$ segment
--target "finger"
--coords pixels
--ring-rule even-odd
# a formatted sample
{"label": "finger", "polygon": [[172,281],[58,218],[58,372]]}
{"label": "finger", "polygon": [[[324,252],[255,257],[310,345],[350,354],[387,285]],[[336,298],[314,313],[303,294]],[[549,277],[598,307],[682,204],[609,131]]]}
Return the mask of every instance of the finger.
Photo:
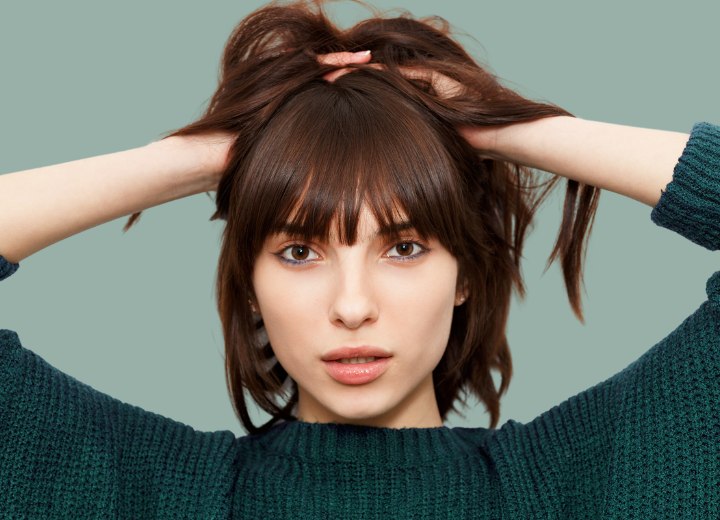
{"label": "finger", "polygon": [[[358,70],[357,68],[351,67],[346,67],[334,70],[323,75],[323,79],[329,82],[333,82],[342,75]],[[380,64],[367,64],[368,67],[373,68],[380,70],[384,69],[384,66]]]}
{"label": "finger", "polygon": [[371,51],[362,51],[360,52],[339,52],[326,54],[317,56],[318,62],[322,64],[341,66],[353,63],[367,63],[371,58]]}
{"label": "finger", "polygon": [[340,69],[334,70],[324,75],[322,78],[331,83],[341,76],[355,69],[348,68],[342,68]]}
{"label": "finger", "polygon": [[399,67],[403,76],[409,79],[413,79],[422,80],[430,83],[440,98],[446,99],[458,95],[462,94],[464,90],[463,85],[443,74],[427,69],[418,69],[410,67]]}
{"label": "finger", "polygon": [[432,83],[432,72],[428,70],[404,66],[399,66],[398,69],[404,78],[410,79],[423,80]]}

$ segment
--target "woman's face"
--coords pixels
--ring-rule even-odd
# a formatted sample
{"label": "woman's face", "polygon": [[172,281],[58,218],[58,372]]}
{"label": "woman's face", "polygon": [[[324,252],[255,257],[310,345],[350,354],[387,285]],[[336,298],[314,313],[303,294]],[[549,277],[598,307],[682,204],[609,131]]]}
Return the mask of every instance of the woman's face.
{"label": "woman's face", "polygon": [[[253,281],[258,307],[276,358],[299,387],[297,418],[306,422],[336,422],[395,428],[406,427],[436,427],[442,425],[433,387],[432,372],[439,362],[447,345],[454,306],[460,302],[456,291],[458,267],[456,259],[436,240],[425,242],[411,229],[401,232],[401,241],[391,241],[378,233],[377,223],[366,207],[360,217],[358,241],[352,246],[342,246],[332,234],[329,243],[303,242],[285,234],[272,236],[267,239],[255,263]],[[370,365],[345,364],[322,360],[329,352],[340,347],[375,346],[391,356],[376,363],[385,367],[381,375],[370,382],[339,380],[331,376],[330,364],[339,370],[360,370],[362,379]]]}

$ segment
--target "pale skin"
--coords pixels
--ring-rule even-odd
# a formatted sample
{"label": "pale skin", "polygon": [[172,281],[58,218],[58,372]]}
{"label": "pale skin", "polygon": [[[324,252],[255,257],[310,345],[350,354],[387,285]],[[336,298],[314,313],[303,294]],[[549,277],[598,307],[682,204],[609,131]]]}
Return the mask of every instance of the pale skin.
{"label": "pale skin", "polygon": [[[458,298],[455,260],[437,244],[431,245],[432,252],[411,265],[397,264],[387,253],[396,244],[382,244],[372,239],[375,223],[365,215],[362,221],[363,239],[351,247],[340,247],[334,242],[316,245],[319,260],[310,267],[292,268],[279,263],[273,253],[282,243],[270,241],[257,261],[255,278],[259,309],[265,318],[269,335],[278,341],[276,354],[302,387],[299,418],[313,422],[339,421],[393,427],[441,426],[429,375],[442,353],[443,343],[436,337],[424,344],[427,350],[411,350],[412,340],[403,341],[403,333],[422,323],[409,321],[395,330],[386,324],[397,323],[400,306],[394,295],[413,289],[413,282],[430,279],[422,269],[433,265],[441,273],[440,284],[426,293],[425,304],[413,310],[412,319],[438,319],[438,332],[447,339],[446,325]],[[17,263],[51,244],[98,225],[176,199],[216,189],[234,136],[220,134],[198,137],[172,137],[137,148],[43,167],[0,175],[0,256]],[[689,134],[618,125],[569,117],[556,117],[490,129],[460,128],[461,135],[486,156],[523,164],[620,194],[655,207],[687,142]],[[314,288],[310,295],[317,307],[298,300],[292,309],[302,314],[317,310],[310,318],[332,345],[315,346],[314,361],[327,349],[345,344],[377,344],[384,338],[395,338],[398,361],[397,375],[404,378],[402,384],[382,387],[384,391],[359,400],[328,385],[286,346],[291,343],[282,339],[296,332],[307,337],[296,325],[309,318],[305,314],[294,316],[300,321],[286,320],[278,310],[281,295],[271,282],[282,275],[284,283]],[[352,70],[343,66],[371,61],[370,54],[337,53],[318,58],[339,68],[324,77],[329,82]],[[431,77],[438,90],[455,88],[444,78]],[[407,367],[418,362],[424,363],[413,376]],[[304,286],[313,275],[322,283]]]}
{"label": "pale skin", "polygon": [[[342,246],[333,235],[327,243],[298,241],[289,236],[277,235],[269,237],[256,261],[253,280],[258,305],[275,356],[299,387],[297,419],[307,422],[336,422],[388,427],[434,427],[443,425],[433,387],[432,372],[444,353],[450,331],[454,306],[463,304],[465,294],[456,288],[458,268],[456,259],[436,240],[422,241],[413,230],[404,231],[400,241],[393,241],[377,236],[377,223],[365,207],[360,216],[359,240],[352,246]],[[388,369],[379,379],[365,385],[348,385],[337,382],[325,371],[322,355],[335,348],[362,345],[380,347],[392,354]]]}

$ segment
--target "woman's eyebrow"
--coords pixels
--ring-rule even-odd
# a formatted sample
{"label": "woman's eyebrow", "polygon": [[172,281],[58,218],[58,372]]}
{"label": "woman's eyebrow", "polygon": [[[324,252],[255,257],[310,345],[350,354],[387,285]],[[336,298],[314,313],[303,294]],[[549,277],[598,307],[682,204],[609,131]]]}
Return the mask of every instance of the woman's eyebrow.
{"label": "woman's eyebrow", "polygon": [[[402,231],[415,229],[415,225],[411,221],[403,220],[404,221],[394,222],[388,225],[381,226],[371,237],[373,239],[380,235],[385,237],[398,233]],[[287,222],[280,226],[277,232],[286,234],[292,236],[301,236],[305,234],[302,226],[295,225],[289,222]]]}
{"label": "woman's eyebrow", "polygon": [[415,230],[415,225],[410,221],[405,220],[398,222],[394,222],[387,226],[383,226],[376,232],[375,236],[381,235],[382,236],[389,236],[407,230]]}

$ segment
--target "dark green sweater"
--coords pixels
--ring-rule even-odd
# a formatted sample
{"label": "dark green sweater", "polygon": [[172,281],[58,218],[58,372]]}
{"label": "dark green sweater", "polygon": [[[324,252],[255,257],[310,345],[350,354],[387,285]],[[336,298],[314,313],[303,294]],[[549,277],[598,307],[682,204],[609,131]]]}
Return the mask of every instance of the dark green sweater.
{"label": "dark green sweater", "polygon": [[[720,518],[720,270],[707,280],[707,299],[671,333],[621,372],[569,399],[526,424],[510,420],[499,429],[465,428],[391,429],[332,424],[282,423],[263,435],[237,438],[229,431],[201,432],[175,421],[116,400],[64,374],[22,346],[16,332],[0,329],[0,518],[246,518],[251,519],[302,518],[382,519],[587,518]],[[709,250],[720,249],[720,127],[704,123],[696,124],[673,177],[650,216],[655,223],[675,231]],[[0,280],[19,267],[0,258]]]}

